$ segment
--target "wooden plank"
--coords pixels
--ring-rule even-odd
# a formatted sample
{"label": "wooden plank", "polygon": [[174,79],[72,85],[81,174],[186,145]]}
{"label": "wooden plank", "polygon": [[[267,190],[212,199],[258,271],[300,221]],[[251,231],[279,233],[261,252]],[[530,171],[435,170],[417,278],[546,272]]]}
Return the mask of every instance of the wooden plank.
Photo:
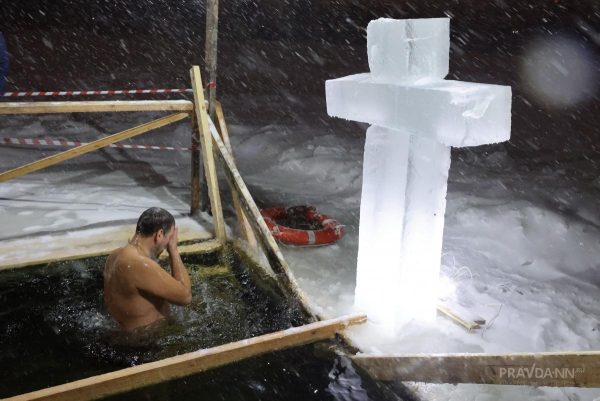
{"label": "wooden plank", "polygon": [[[58,258],[48,258],[33,260],[12,265],[8,265],[4,262],[0,267],[0,271],[43,265],[60,261],[66,261],[84,259],[109,255],[118,246],[109,250],[102,250],[93,252],[72,254]],[[214,239],[204,240],[195,244],[187,245],[182,245],[178,247],[181,255],[188,254],[209,253],[217,251],[222,247],[221,243]],[[165,253],[160,256],[160,259],[167,259],[169,255]]]}
{"label": "wooden plank", "polygon": [[319,316],[310,305],[308,299],[297,283],[275,240],[265,222],[239,172],[231,155],[222,140],[214,125],[211,120],[210,125],[210,130],[214,142],[218,150],[219,157],[222,159],[226,174],[233,184],[233,188],[237,193],[250,221],[253,230],[272,268],[279,278],[279,282],[287,291],[295,296],[299,301],[305,312],[315,318]]}
{"label": "wooden plank", "polygon": [[204,170],[208,186],[208,191],[215,231],[215,237],[222,242],[226,241],[225,225],[223,215],[215,163],[206,107],[200,70],[198,66],[193,66],[190,71],[191,78],[194,97],[194,112],[200,132],[200,136]]}
{"label": "wooden plank", "polygon": [[205,62],[206,74],[208,82],[207,95],[208,93],[208,113],[210,118],[214,120],[215,116],[217,71],[217,59],[218,49],[217,45],[218,39],[219,0],[207,0],[206,5],[206,24],[205,47]]}
{"label": "wooden plank", "polygon": [[[125,245],[132,236],[135,230],[135,222],[128,224],[115,225],[110,227],[71,230],[60,234],[49,234],[33,236],[21,239],[0,241],[0,254],[2,258],[0,262],[0,271],[5,270],[45,264],[58,261],[80,259],[91,257],[107,255],[114,250]],[[179,230],[179,242],[202,241],[196,244],[180,246],[180,252],[198,253],[211,252],[218,244],[206,230],[190,217],[176,219]]]}
{"label": "wooden plank", "polygon": [[[257,249],[257,241],[250,225],[249,220],[242,208],[240,199],[238,193],[233,189],[234,184],[231,180],[229,175],[226,175],[228,185],[232,194],[233,203],[242,236],[248,243],[252,249]],[[235,163],[235,161],[229,136],[228,130],[221,103],[216,100],[215,109],[215,113],[219,127],[219,132],[225,146],[231,155]]]}
{"label": "wooden plank", "polygon": [[25,394],[5,399],[3,401],[53,401],[88,401],[177,378],[184,377],[255,356],[271,352],[314,342],[334,337],[336,332],[343,330],[349,326],[366,322],[366,315],[354,315],[314,323],[219,346],[185,354],[104,374]]}
{"label": "wooden plank", "polygon": [[[210,239],[210,240],[199,242],[194,244],[184,245],[179,245],[178,248],[181,255],[189,254],[208,253],[216,251],[222,248],[223,243],[215,239]],[[160,257],[168,258],[168,253],[164,253]]]}
{"label": "wooden plank", "polygon": [[214,266],[203,267],[191,272],[191,274],[201,279],[205,279],[215,277],[235,276],[235,274],[232,270],[229,265],[212,265]]}
{"label": "wooden plank", "polygon": [[178,113],[161,118],[121,132],[68,150],[2,173],[0,173],[0,182],[4,182],[59,163],[96,150],[117,142],[130,138],[181,120],[187,117],[188,113]]}
{"label": "wooden plank", "polygon": [[191,195],[190,214],[195,215],[200,211],[201,203],[200,201],[201,197],[201,190],[206,188],[205,182],[201,182],[200,146],[200,133],[195,115],[192,115],[191,122],[192,133],[191,142]]}
{"label": "wooden plank", "polygon": [[432,383],[465,383],[567,387],[600,387],[600,351],[576,351],[571,352],[520,353],[502,354],[448,354],[385,356],[365,355],[357,355],[352,358],[357,365],[375,379],[385,381],[412,381]]}
{"label": "wooden plank", "polygon": [[69,113],[110,112],[132,112],[165,111],[189,111],[193,110],[193,105],[190,101],[184,100],[152,100],[150,101],[70,101],[48,102],[0,102],[0,115],[23,114]]}
{"label": "wooden plank", "polygon": [[463,327],[470,332],[480,329],[485,323],[485,319],[479,318],[476,320],[471,320],[465,315],[460,313],[456,310],[440,304],[437,304],[437,311],[453,321],[457,324]]}

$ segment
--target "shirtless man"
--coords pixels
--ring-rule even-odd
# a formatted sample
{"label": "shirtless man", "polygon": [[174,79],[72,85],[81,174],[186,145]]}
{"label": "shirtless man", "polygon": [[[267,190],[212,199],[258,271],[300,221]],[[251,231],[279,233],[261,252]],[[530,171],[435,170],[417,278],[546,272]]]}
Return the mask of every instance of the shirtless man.
{"label": "shirtless man", "polygon": [[[127,245],[114,251],[109,255],[104,270],[104,302],[108,311],[126,332],[165,318],[169,313],[169,303],[180,305],[189,304],[192,300],[190,278],[180,257],[177,246],[177,229],[173,216],[162,208],[150,208],[142,213],[137,223],[135,234]],[[168,274],[155,260],[166,249],[169,255],[172,274]]]}

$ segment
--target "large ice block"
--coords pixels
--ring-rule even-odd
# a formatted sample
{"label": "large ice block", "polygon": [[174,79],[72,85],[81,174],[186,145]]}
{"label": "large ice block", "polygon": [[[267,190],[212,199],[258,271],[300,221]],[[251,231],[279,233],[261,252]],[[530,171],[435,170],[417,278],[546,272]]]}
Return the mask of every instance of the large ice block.
{"label": "large ice block", "polygon": [[402,239],[401,285],[398,298],[399,305],[398,309],[397,322],[407,321],[413,318],[431,321],[435,319],[438,299],[438,288],[445,216],[448,174],[451,162],[451,148],[432,140],[418,136],[411,136],[405,207],[404,229]]}
{"label": "large ice block", "polygon": [[384,128],[373,126],[367,129],[363,167],[363,178],[360,211],[360,222],[357,273],[357,285],[355,293],[355,302],[358,307],[369,312],[369,318],[375,321],[392,322],[398,307],[397,290],[400,283],[401,241],[404,224],[404,210],[407,178],[410,137],[408,133],[397,132]]}
{"label": "large ice block", "polygon": [[511,115],[511,88],[507,86],[474,83],[446,80],[421,81],[409,85],[398,83],[378,81],[369,73],[354,75],[326,81],[327,110],[329,115],[406,131],[433,139],[448,146],[474,146],[505,141],[510,138]]}
{"label": "large ice block", "polygon": [[411,319],[431,320],[435,317],[441,255],[448,172],[451,146],[462,147],[494,143],[510,139],[511,113],[511,87],[443,80],[448,71],[449,45],[449,19],[399,20],[380,19],[370,23],[367,30],[368,54],[371,73],[348,76],[326,82],[327,110],[329,115],[372,124],[367,133],[363,171],[363,184],[360,214],[359,246],[355,302],[357,307],[366,311],[372,321],[383,323],[383,327],[394,328]]}
{"label": "large ice block", "polygon": [[363,181],[360,214],[359,243],[355,300],[357,307],[368,311],[371,320],[384,323],[391,327],[414,318],[429,320],[434,318],[437,286],[440,264],[448,172],[450,165],[450,148],[431,140],[373,125],[367,131],[363,169]]}
{"label": "large ice block", "polygon": [[367,48],[370,71],[376,79],[385,78],[401,79],[408,82],[423,78],[435,78],[442,79],[448,74],[449,66],[449,18],[413,19],[400,20],[385,18],[380,18],[369,23],[367,29]]}

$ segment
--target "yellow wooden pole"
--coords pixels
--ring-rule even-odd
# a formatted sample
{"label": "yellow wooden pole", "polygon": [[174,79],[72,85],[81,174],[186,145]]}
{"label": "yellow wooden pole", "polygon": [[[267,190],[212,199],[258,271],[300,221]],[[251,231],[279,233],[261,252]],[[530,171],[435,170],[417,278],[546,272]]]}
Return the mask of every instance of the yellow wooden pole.
{"label": "yellow wooden pole", "polygon": [[194,114],[191,119],[191,130],[192,134],[191,139],[191,197],[190,214],[195,215],[201,208],[201,201],[202,197],[201,192],[207,190],[206,181],[202,178],[201,171],[202,167],[200,161],[200,134],[196,117]]}
{"label": "yellow wooden pole", "polygon": [[216,96],[217,68],[217,59],[218,49],[217,45],[218,39],[219,2],[218,0],[217,0],[207,0],[206,5],[206,24],[205,47],[205,65],[206,75],[208,82],[207,94],[208,98],[208,114],[213,121],[215,116]]}
{"label": "yellow wooden pole", "polygon": [[193,108],[192,102],[185,100],[159,100],[155,101],[70,101],[48,102],[0,102],[0,115],[23,114],[71,113],[113,112],[136,112],[159,111],[191,111]]}
{"label": "yellow wooden pole", "polygon": [[215,237],[222,242],[226,242],[226,237],[225,226],[222,209],[216,169],[214,158],[211,135],[209,127],[208,118],[200,70],[198,66],[193,66],[190,72],[194,97],[194,111],[198,127],[200,131],[200,137],[202,152],[204,170],[208,186],[208,190],[215,231]]}
{"label": "yellow wooden pole", "polygon": [[273,270],[278,276],[279,281],[285,289],[286,289],[298,299],[305,312],[313,317],[318,317],[317,313],[311,307],[306,296],[298,284],[289,266],[285,260],[282,253],[251,195],[240,174],[236,166],[232,156],[221,139],[214,126],[211,130],[212,137],[218,150],[218,154],[223,162],[223,166],[233,185],[233,189],[238,193],[241,202],[250,220],[251,226]]}
{"label": "yellow wooden pole", "polygon": [[573,351],[565,352],[518,353],[494,354],[468,353],[460,354],[388,355],[372,355],[364,354],[353,356],[353,362],[375,379],[385,381],[411,381],[433,383],[467,383],[563,387],[600,387],[600,351]]}
{"label": "yellow wooden pole", "polygon": [[87,401],[101,398],[173,379],[187,376],[262,354],[310,343],[334,337],[336,333],[351,325],[361,324],[366,321],[366,315],[353,315],[314,323],[206,349],[201,350],[92,377],[8,398],[0,401]]}
{"label": "yellow wooden pole", "polygon": [[158,119],[104,138],[68,150],[2,173],[0,173],[0,182],[4,182],[59,163],[110,145],[111,144],[130,138],[181,120],[187,117],[188,113],[179,113]]}
{"label": "yellow wooden pole", "polygon": [[[242,208],[239,196],[237,192],[234,188],[234,185],[229,175],[225,175],[232,194],[233,203],[240,229],[243,237],[254,250],[257,246],[257,241],[251,227],[247,216]],[[219,127],[220,134],[227,149],[231,154],[233,160],[233,154],[228,131],[221,103],[216,100],[215,108],[215,112]]]}

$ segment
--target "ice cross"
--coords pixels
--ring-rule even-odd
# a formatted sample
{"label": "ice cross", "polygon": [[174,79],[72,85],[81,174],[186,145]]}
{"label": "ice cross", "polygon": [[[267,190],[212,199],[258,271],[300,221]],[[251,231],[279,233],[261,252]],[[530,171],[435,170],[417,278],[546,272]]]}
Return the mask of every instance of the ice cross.
{"label": "ice cross", "polygon": [[355,302],[357,307],[368,312],[369,318],[393,327],[412,319],[431,319],[435,317],[440,266],[446,197],[451,148],[494,143],[510,139],[511,109],[511,87],[444,80],[448,72],[449,58],[449,18],[404,20],[382,19],[371,21],[366,31],[370,72],[326,81],[327,110],[329,115],[372,124],[366,134],[360,219],[357,279]]}

